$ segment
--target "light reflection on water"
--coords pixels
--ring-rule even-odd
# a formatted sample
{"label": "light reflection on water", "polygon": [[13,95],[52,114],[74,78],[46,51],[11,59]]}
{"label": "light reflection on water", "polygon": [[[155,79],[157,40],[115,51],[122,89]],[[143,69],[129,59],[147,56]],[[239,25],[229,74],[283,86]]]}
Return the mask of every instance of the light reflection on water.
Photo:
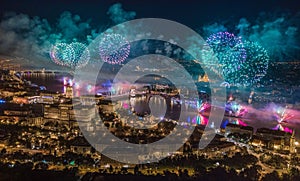
{"label": "light reflection on water", "polygon": [[[278,124],[278,122],[274,120],[275,121],[268,121],[260,120],[259,118],[247,119],[231,117],[227,117],[225,116],[222,123],[221,127],[225,127],[229,123],[237,124],[243,126],[249,126],[253,127],[255,132],[259,128],[267,128],[271,129],[284,131],[288,132],[292,132],[293,129],[295,129],[295,134],[297,138],[300,138],[300,122],[289,122]],[[70,75],[61,73],[57,74],[48,74],[44,75],[40,73],[41,74],[25,74],[21,77],[35,84],[40,85],[46,86],[47,90],[55,92],[63,92],[66,87],[64,85],[64,77],[70,78]],[[196,124],[213,126],[208,122],[208,118],[200,114],[197,116],[192,116],[187,118],[186,122],[194,125]],[[176,119],[179,115],[180,109],[186,109],[188,105],[182,106],[173,104],[171,109],[171,105],[167,105],[167,109],[170,109],[169,111],[166,111],[170,114],[166,116]],[[135,109],[140,109],[139,112],[147,112],[149,108],[148,107],[146,102],[141,102],[139,99],[138,105]],[[130,109],[130,102],[124,100],[122,103],[124,109]],[[74,93],[80,96],[80,92]],[[138,119],[141,120],[140,116]]]}
{"label": "light reflection on water", "polygon": [[[276,120],[272,121],[265,121],[257,119],[247,119],[232,117],[224,116],[224,118],[221,125],[221,128],[225,128],[228,123],[236,124],[242,126],[249,126],[254,128],[254,133],[257,129],[262,128],[268,128],[270,129],[283,131],[291,133],[293,132],[293,127],[295,130],[295,134],[297,138],[300,138],[300,135],[298,130],[300,130],[300,125],[295,123],[281,123],[279,124]],[[201,114],[196,115],[198,116],[192,116],[187,118],[186,122],[189,124],[196,125],[206,125],[212,127],[213,127],[213,124],[208,122],[208,117]],[[141,102],[142,99],[131,99],[132,104],[136,104],[135,100],[138,100],[138,105],[139,103],[138,110],[141,112],[145,111],[149,111],[148,107],[146,102],[142,103]],[[125,101],[122,102],[123,108],[129,109],[130,105]],[[172,112],[176,114],[179,110],[177,109],[176,111],[172,110]],[[186,106],[181,106],[182,110],[186,108]]]}
{"label": "light reflection on water", "polygon": [[30,82],[36,84],[40,86],[44,86],[48,89],[47,90],[55,92],[61,92],[61,94],[64,90],[64,77],[68,77],[69,75],[62,73],[50,74],[34,73],[27,73],[22,75],[22,79],[25,79]]}

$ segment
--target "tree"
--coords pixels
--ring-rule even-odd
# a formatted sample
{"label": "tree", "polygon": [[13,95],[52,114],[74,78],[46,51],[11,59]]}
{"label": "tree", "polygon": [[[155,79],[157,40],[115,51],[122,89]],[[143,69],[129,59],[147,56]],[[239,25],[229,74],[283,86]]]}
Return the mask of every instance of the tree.
{"label": "tree", "polygon": [[138,165],[135,165],[134,169],[134,173],[135,175],[139,174],[139,170]]}
{"label": "tree", "polygon": [[271,173],[266,174],[263,178],[263,181],[273,181],[280,180],[280,179],[279,175],[277,171],[274,171]]}
{"label": "tree", "polygon": [[113,172],[113,168],[112,165],[110,165],[109,170],[110,174],[111,173]]}
{"label": "tree", "polygon": [[299,176],[300,174],[299,170],[297,168],[293,167],[292,167],[289,172],[289,175],[292,177]]}
{"label": "tree", "polygon": [[260,174],[258,168],[254,166],[252,166],[252,167],[244,169],[244,171],[243,171],[239,174],[245,178],[250,179],[248,180],[252,180],[254,181],[259,179],[260,178]]}
{"label": "tree", "polygon": [[48,164],[41,162],[40,162],[35,165],[35,169],[46,170],[47,170],[49,166],[48,165]]}
{"label": "tree", "polygon": [[1,153],[2,155],[7,153],[7,151],[4,147],[1,151]]}

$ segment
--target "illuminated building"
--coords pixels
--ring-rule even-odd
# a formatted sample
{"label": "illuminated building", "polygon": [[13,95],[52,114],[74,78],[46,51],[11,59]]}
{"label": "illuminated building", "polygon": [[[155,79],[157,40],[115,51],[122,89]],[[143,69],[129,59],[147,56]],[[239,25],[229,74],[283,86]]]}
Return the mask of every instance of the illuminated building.
{"label": "illuminated building", "polygon": [[27,98],[23,97],[15,97],[17,96],[13,97],[13,100],[12,101],[17,104],[28,104],[29,102]]}
{"label": "illuminated building", "polygon": [[59,112],[57,104],[56,106],[54,106],[47,104],[48,105],[44,105],[44,118],[54,119],[58,119],[59,117]]}
{"label": "illuminated building", "polygon": [[[80,96],[79,100],[82,105],[94,105],[98,102],[104,99],[105,98],[101,96],[87,95],[82,95],[84,96]],[[74,99],[73,100],[74,102]]]}
{"label": "illuminated building", "polygon": [[44,124],[45,122],[43,118],[44,117],[31,117],[27,119],[28,121],[28,125],[33,125],[38,126]]}
{"label": "illuminated building", "polygon": [[0,90],[0,95],[4,96],[5,97],[6,97],[18,96],[23,95],[27,93],[25,91],[21,91],[17,89],[10,88],[10,89],[7,88],[5,89]]}
{"label": "illuminated building", "polygon": [[75,112],[74,111],[72,112],[76,113],[76,116],[74,120],[76,119],[76,121],[85,121],[89,122],[90,121],[94,118],[95,118],[95,117],[97,110],[95,105],[91,105],[87,106],[86,105],[82,106],[80,104],[79,108],[78,106]]}
{"label": "illuminated building", "polygon": [[198,152],[203,154],[205,155],[209,158],[221,158],[226,154],[227,156],[231,156],[235,154],[236,152],[236,148],[237,148],[235,144],[231,142],[225,141],[224,137],[223,137],[219,135],[218,136],[216,135],[212,141],[211,141],[207,147],[200,151],[199,149]]}
{"label": "illuminated building", "polygon": [[69,85],[67,86],[66,87],[65,94],[66,98],[73,98],[73,87]]}
{"label": "illuminated building", "polygon": [[[44,106],[44,117],[45,119],[49,119],[57,121],[62,121],[58,123],[64,124],[68,124],[69,127],[74,126],[75,126],[76,121],[85,121],[89,122],[90,121],[95,117],[96,109],[95,105],[86,106],[88,105],[81,106],[80,102],[76,102],[71,102],[59,104],[45,105]],[[77,107],[76,111],[73,106]]]}
{"label": "illuminated building", "polygon": [[32,111],[29,106],[25,106],[13,105],[13,104],[9,106],[4,110],[4,115],[11,116],[16,116],[25,117],[30,116],[32,115]]}
{"label": "illuminated building", "polygon": [[282,131],[274,130],[266,128],[261,128],[257,130],[256,135],[256,142],[257,140],[261,140],[261,141],[265,147],[270,148],[268,149],[281,150],[288,151],[292,153],[295,151],[295,142],[294,131],[291,133]]}
{"label": "illuminated building", "polygon": [[59,104],[58,109],[58,111],[59,119],[62,120],[66,121],[75,120],[74,112],[73,109],[73,105],[71,104]]}
{"label": "illuminated building", "polygon": [[12,102],[18,104],[32,104],[41,102],[41,97],[39,96],[27,96],[23,95],[25,96],[14,96]]}
{"label": "illuminated building", "polygon": [[40,99],[38,103],[49,104],[54,104],[54,103],[59,101],[59,98],[60,94],[58,93],[47,92],[44,92],[40,93]]}
{"label": "illuminated building", "polygon": [[44,118],[54,119],[61,120],[69,121],[70,120],[75,120],[73,111],[73,107],[71,103],[69,104],[56,104],[48,105],[50,104],[44,105]]}
{"label": "illuminated building", "polygon": [[253,127],[247,126],[243,126],[229,123],[229,124],[226,125],[225,130],[225,135],[230,135],[228,134],[233,133],[246,134],[252,136],[253,134]]}

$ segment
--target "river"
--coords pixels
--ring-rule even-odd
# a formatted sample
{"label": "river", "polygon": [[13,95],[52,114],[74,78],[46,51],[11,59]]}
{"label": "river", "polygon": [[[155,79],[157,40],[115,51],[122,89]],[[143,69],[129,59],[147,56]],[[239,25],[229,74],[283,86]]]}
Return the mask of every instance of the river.
{"label": "river", "polygon": [[[255,132],[259,128],[263,128],[277,129],[288,132],[295,130],[295,134],[297,138],[300,138],[300,116],[299,111],[296,111],[291,119],[280,123],[273,119],[269,119],[259,115],[265,114],[260,110],[252,110],[252,112],[256,112],[256,117],[248,116],[248,118],[224,117],[222,121],[222,128],[228,123],[238,124],[244,126],[249,126],[253,127]],[[33,83],[41,86],[42,85],[46,87],[48,91],[59,92],[63,92],[66,84],[70,81],[70,75],[65,73],[47,74],[46,75],[41,73],[42,74],[25,74],[21,77]],[[132,100],[125,101],[121,104],[125,105],[131,102],[131,104],[136,104],[135,109],[138,109],[139,112],[146,112],[150,110],[146,103],[143,102],[139,99],[132,99]],[[196,117],[191,117],[187,122],[202,124],[207,124],[208,120],[207,117],[200,115]],[[215,126],[210,123],[208,123],[208,126]],[[170,105],[166,106],[170,108]]]}

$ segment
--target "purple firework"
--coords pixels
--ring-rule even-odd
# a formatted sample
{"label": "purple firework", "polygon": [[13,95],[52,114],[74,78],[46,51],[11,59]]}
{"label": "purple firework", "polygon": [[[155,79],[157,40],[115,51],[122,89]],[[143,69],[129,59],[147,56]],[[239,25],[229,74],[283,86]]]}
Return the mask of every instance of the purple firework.
{"label": "purple firework", "polygon": [[106,34],[108,35],[104,35],[104,37],[101,41],[99,45],[99,53],[102,60],[110,64],[119,64],[123,62],[129,56],[130,50],[130,45],[128,41],[122,36],[119,34]]}

